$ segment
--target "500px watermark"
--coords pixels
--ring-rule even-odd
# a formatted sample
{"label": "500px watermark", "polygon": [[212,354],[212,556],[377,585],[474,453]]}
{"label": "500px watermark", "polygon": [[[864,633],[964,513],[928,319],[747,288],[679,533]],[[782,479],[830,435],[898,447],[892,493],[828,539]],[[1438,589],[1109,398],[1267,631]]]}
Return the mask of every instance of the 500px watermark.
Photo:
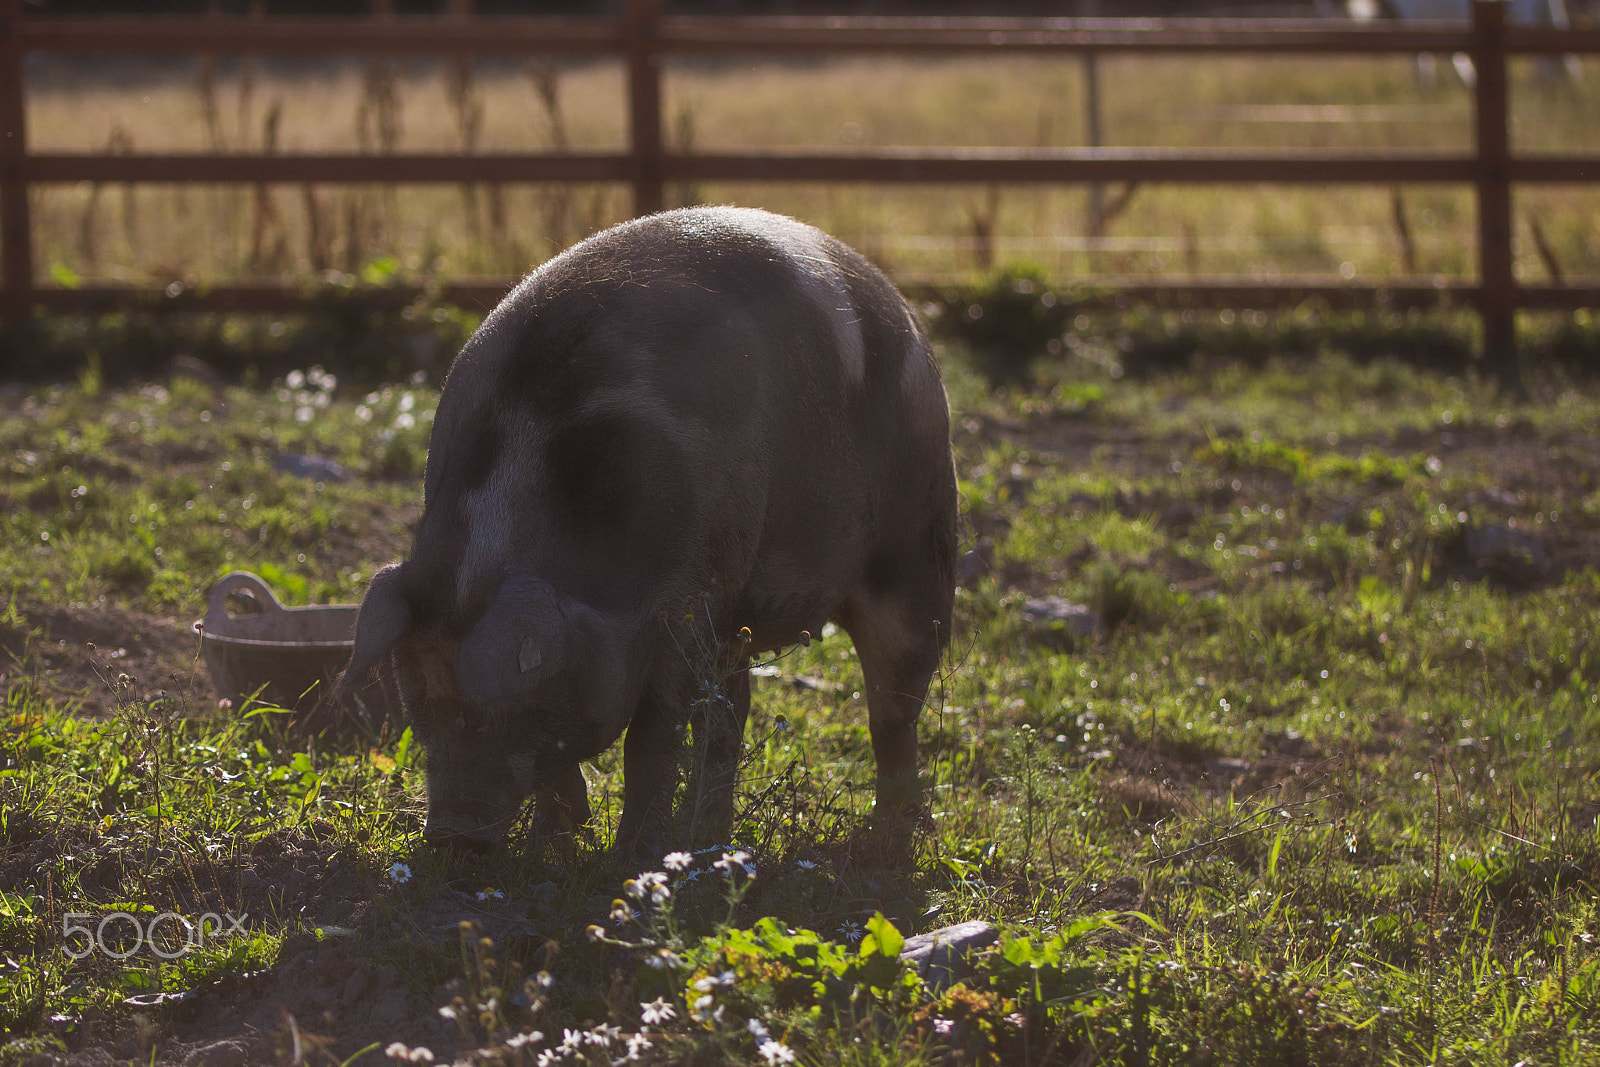
{"label": "500px watermark", "polygon": [[243,924],[249,914],[235,918],[232,914],[203,913],[195,922],[174,912],[159,913],[144,921],[137,915],[119,910],[97,915],[90,913],[66,913],[63,918],[62,931],[66,954],[73,959],[81,959],[96,952],[115,959],[127,959],[144,947],[162,959],[174,959],[204,947],[208,939],[213,941],[244,932]]}

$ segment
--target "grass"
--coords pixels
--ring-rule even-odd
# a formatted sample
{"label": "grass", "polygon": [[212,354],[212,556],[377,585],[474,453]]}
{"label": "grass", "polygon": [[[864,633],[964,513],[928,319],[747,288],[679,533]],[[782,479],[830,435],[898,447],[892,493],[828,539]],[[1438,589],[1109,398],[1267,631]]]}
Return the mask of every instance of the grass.
{"label": "grass", "polygon": [[[738,202],[794,214],[846,239],[902,279],[968,280],[1009,261],[1033,261],[1057,278],[1205,274],[1452,278],[1474,274],[1471,190],[1452,186],[1267,187],[1167,185],[1105,191],[1114,211],[1097,224],[1084,188],[709,184],[668,190],[673,202]],[[618,150],[625,143],[625,83],[620,63],[558,63],[547,57],[524,66],[409,61],[371,71],[354,63],[290,69],[237,63],[130,66],[118,79],[89,81],[69,62],[39,68],[30,87],[28,122],[34,148],[43,151],[342,151],[354,144],[370,151]],[[317,280],[331,270],[355,277],[374,262],[418,278],[521,272],[582,235],[627,216],[629,195],[623,185],[507,187],[501,190],[425,186],[379,191],[330,186],[241,188],[84,186],[41,189],[34,198],[37,271],[59,284],[268,276]],[[978,145],[1035,147],[1086,144],[1084,71],[1076,57],[867,57],[816,60],[673,60],[665,68],[663,114],[669,144],[690,151]],[[1450,74],[1425,79],[1409,58],[1109,57],[1100,60],[1104,135],[1107,144],[1257,148],[1465,149],[1471,144],[1469,92]],[[1600,274],[1600,251],[1590,234],[1596,194],[1584,187],[1544,186],[1517,191],[1515,270],[1528,281]],[[1514,141],[1519,150],[1580,151],[1592,145],[1600,60],[1585,57],[1578,81],[1553,80],[1536,62],[1516,62],[1511,71]]]}
{"label": "grass", "polygon": [[[370,388],[303,372],[250,390],[189,381],[113,390],[95,378],[17,395],[0,418],[4,707],[0,714],[0,993],[1,1063],[53,1045],[105,1048],[117,1061],[177,1060],[206,1041],[246,1040],[255,1059],[378,1062],[393,1043],[503,1063],[638,1057],[677,1062],[936,1062],[1248,1063],[1600,1062],[1600,661],[1592,650],[1600,598],[1600,390],[1552,372],[1530,380],[1530,400],[1506,399],[1475,379],[1334,355],[1112,376],[1121,348],[1085,341],[1075,357],[1040,370],[1032,387],[990,391],[953,348],[946,352],[967,539],[992,544],[993,569],[960,592],[959,632],[920,727],[932,808],[909,865],[884,862],[867,826],[872,768],[859,666],[845,634],[828,631],[759,671],[735,839],[757,874],[712,852],[657,880],[618,867],[604,851],[621,808],[617,753],[589,768],[599,828],[593,842],[521,843],[485,859],[451,858],[420,848],[424,768],[401,724],[365,738],[309,737],[278,713],[241,717],[214,706],[183,624],[199,615],[211,581],[240,566],[266,573],[289,602],[354,601],[374,567],[404,553],[435,394],[426,384]],[[1003,936],[960,985],[929,991],[896,960],[900,937],[973,918],[998,924]],[[118,920],[109,954],[73,955],[105,915],[243,915],[245,932],[163,960]],[[1056,592],[1096,608],[1101,634],[1068,653],[1022,620],[1023,599]],[[1464,547],[1472,531],[1514,523],[1552,557],[1548,571],[1486,565]],[[276,471],[283,451],[336,458],[353,477],[319,484]]]}
{"label": "grass", "polygon": [[[329,409],[329,392],[306,382],[238,400],[243,410],[191,379],[179,378],[173,383],[102,398],[83,388],[58,388],[27,400],[6,426],[5,538],[48,564],[11,572],[14,593],[26,578],[31,596],[90,603],[137,591],[140,605],[155,612],[169,609],[193,597],[193,576],[220,576],[246,557],[304,562],[308,548],[326,564],[330,542],[374,544],[371,518],[412,503],[426,448],[434,395],[425,388],[387,387],[358,402]],[[364,480],[358,506],[340,484],[304,483],[274,470],[274,457],[282,452],[324,454],[347,465]],[[352,598],[372,571],[347,567],[313,576],[283,570],[291,600]],[[393,533],[375,539],[399,547]]]}

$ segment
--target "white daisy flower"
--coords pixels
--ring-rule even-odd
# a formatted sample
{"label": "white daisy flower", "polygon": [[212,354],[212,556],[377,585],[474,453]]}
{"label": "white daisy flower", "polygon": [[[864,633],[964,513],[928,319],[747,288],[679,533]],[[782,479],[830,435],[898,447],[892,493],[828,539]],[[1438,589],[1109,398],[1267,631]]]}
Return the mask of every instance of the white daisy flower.
{"label": "white daisy flower", "polygon": [[789,1047],[775,1040],[768,1040],[758,1046],[758,1052],[768,1064],[788,1064],[796,1062],[796,1055]]}

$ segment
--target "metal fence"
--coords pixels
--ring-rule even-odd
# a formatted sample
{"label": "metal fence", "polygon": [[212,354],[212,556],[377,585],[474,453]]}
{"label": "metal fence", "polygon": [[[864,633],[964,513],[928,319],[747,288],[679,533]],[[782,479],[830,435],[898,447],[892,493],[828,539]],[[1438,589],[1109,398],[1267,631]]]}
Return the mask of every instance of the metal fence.
{"label": "metal fence", "polygon": [[[628,0],[620,17],[474,16],[460,3],[455,14],[421,17],[50,17],[24,14],[22,0],[0,1],[0,311],[13,318],[40,308],[87,309],[133,304],[205,309],[283,311],[302,307],[316,294],[298,286],[268,283],[202,288],[54,287],[35,284],[28,191],[35,185],[78,182],[373,183],[627,182],[638,214],[660,209],[666,183],[709,181],[921,183],[1457,183],[1476,191],[1478,278],[1468,282],[1331,284],[1309,279],[1243,284],[1233,279],[1186,278],[1118,286],[1130,301],[1172,300],[1270,308],[1318,297],[1338,306],[1417,306],[1451,302],[1476,307],[1482,316],[1486,352],[1510,356],[1516,310],[1600,306],[1600,284],[1555,283],[1520,285],[1512,272],[1512,189],[1516,183],[1588,183],[1600,175],[1600,155],[1512,154],[1508,118],[1508,62],[1513,55],[1600,53],[1600,30],[1511,26],[1501,0],[1473,0],[1471,25],[1283,20],[669,16],[656,0]],[[698,153],[669,151],[663,138],[662,57],[695,54],[840,54],[863,53],[1042,53],[1468,54],[1474,62],[1474,151],[1365,152],[1299,149],[1256,151],[1141,148],[888,149],[835,152]],[[603,55],[626,58],[630,138],[625,151],[465,154],[113,154],[32,152],[27,141],[25,57],[29,52],[286,54]],[[512,284],[500,282],[439,287],[444,300],[490,305]]]}

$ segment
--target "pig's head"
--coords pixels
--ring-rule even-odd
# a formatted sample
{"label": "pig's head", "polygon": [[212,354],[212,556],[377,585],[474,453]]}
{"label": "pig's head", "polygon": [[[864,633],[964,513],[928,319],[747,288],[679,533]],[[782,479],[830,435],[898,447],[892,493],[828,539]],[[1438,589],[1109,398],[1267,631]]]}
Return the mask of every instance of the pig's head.
{"label": "pig's head", "polygon": [[487,599],[470,612],[441,607],[413,582],[406,564],[386,566],[375,575],[359,612],[352,660],[341,682],[355,683],[386,657],[390,659],[413,732],[426,753],[427,815],[423,838],[431,842],[475,849],[494,848],[528,797],[562,810],[579,824],[589,814],[578,763],[608,748],[626,725],[624,634],[612,619],[558,592],[547,582],[525,573],[509,573]]}

